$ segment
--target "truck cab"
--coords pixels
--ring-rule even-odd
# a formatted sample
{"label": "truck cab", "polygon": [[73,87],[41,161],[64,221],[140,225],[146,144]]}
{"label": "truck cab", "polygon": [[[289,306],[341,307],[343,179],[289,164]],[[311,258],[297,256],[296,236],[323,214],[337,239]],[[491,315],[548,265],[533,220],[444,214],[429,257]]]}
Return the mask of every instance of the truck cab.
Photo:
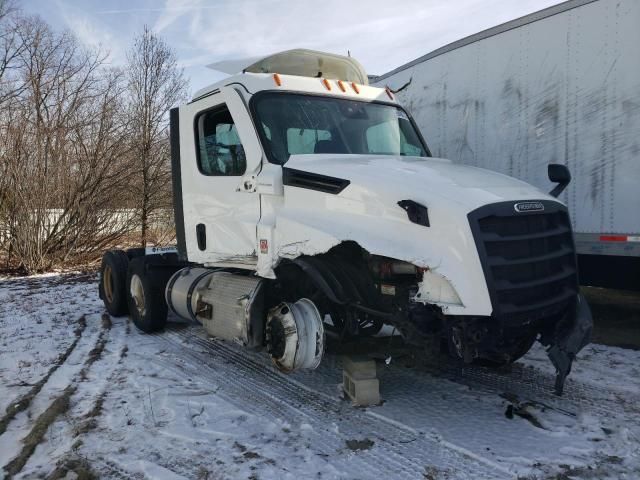
{"label": "truck cab", "polygon": [[[576,354],[589,340],[591,321],[588,307],[578,292],[574,244],[567,208],[555,197],[571,178],[563,166],[550,166],[550,178],[560,184],[550,195],[512,177],[434,157],[409,112],[400,105],[391,89],[371,87],[363,67],[353,58],[305,50],[291,50],[243,66],[242,72],[197,92],[192,101],[171,111],[171,141],[177,253],[129,258],[120,310],[105,302],[111,312],[127,310],[144,331],[162,327],[167,310],[202,323],[211,335],[236,341],[250,348],[265,348],[279,367],[286,371],[317,366],[323,354],[325,334],[342,339],[376,334],[384,324],[392,325],[411,345],[426,346],[443,343],[454,357],[466,362],[483,361],[499,365],[512,362],[526,353],[537,339],[546,346],[559,375],[555,388],[559,393]],[[114,292],[121,288],[103,274],[100,292]],[[165,307],[149,304],[154,291],[163,291]]]}

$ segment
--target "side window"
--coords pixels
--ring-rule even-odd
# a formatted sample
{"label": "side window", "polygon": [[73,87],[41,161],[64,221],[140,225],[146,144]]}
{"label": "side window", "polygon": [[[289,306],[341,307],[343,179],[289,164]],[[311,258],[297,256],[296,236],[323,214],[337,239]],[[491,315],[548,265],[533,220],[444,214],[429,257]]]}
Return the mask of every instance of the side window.
{"label": "side window", "polygon": [[309,154],[318,153],[318,142],[329,142],[331,139],[331,135],[329,131],[325,130],[306,129],[296,128],[289,128],[287,131],[287,146],[289,155],[298,154]]}
{"label": "side window", "polygon": [[231,115],[227,108],[223,108],[205,112],[199,115],[196,122],[197,130],[198,165],[201,172],[206,175],[215,176],[239,176],[245,173],[246,167],[246,156]]}

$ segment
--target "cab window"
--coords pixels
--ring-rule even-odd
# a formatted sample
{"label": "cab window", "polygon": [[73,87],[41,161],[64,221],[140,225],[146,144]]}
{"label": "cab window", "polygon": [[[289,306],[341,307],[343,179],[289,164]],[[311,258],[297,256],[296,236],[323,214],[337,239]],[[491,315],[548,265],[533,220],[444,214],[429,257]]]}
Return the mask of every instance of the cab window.
{"label": "cab window", "polygon": [[205,175],[216,176],[239,176],[245,173],[246,167],[246,156],[235,125],[229,111],[226,107],[204,112],[197,117],[196,123],[197,133],[196,131],[199,170]]}
{"label": "cab window", "polygon": [[287,146],[289,155],[298,154],[310,154],[317,153],[316,149],[318,145],[331,140],[331,136],[330,132],[326,130],[322,130],[298,128],[289,128],[287,131]]}

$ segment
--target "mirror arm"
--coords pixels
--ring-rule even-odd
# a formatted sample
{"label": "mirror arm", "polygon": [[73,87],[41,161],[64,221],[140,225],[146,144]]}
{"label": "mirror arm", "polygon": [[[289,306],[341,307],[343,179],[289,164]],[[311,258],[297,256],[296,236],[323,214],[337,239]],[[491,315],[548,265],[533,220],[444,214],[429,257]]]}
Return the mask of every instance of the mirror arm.
{"label": "mirror arm", "polygon": [[566,188],[570,182],[571,181],[564,181],[566,182],[561,182],[556,185],[552,190],[549,194],[554,197],[558,197]]}

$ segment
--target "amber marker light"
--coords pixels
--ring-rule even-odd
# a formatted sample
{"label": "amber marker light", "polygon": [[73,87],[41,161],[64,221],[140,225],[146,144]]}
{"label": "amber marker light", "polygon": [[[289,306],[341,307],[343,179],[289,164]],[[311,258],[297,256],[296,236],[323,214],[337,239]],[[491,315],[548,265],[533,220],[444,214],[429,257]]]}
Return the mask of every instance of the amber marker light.
{"label": "amber marker light", "polygon": [[274,73],[273,76],[274,81],[277,86],[281,86],[281,79],[278,73]]}
{"label": "amber marker light", "polygon": [[352,82],[351,85],[352,89],[356,92],[355,93],[359,94],[360,92],[358,87],[355,82]]}
{"label": "amber marker light", "polygon": [[322,83],[323,83],[326,89],[330,91],[331,89],[331,85],[328,79],[324,78],[323,80],[322,78]]}
{"label": "amber marker light", "polygon": [[346,92],[346,89],[343,82],[340,80],[338,80],[337,83],[339,87],[342,92]]}

